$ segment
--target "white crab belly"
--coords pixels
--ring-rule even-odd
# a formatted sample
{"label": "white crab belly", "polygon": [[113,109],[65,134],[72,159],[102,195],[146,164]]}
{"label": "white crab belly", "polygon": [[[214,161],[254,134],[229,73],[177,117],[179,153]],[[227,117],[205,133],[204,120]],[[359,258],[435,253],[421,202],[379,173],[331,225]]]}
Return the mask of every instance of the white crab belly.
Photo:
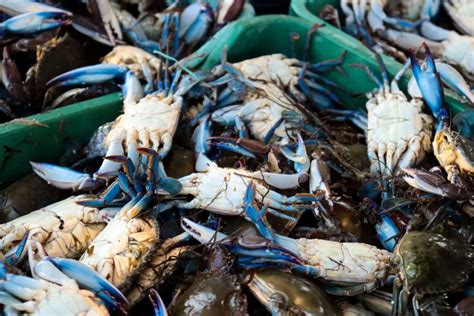
{"label": "white crab belly", "polygon": [[384,250],[379,249],[371,245],[360,243],[342,243],[324,240],[314,239],[299,239],[297,243],[298,245],[298,252],[301,258],[308,264],[325,269],[325,274],[324,279],[336,282],[361,283],[367,283],[375,281],[385,277],[386,271],[390,263],[391,254]]}
{"label": "white crab belly", "polygon": [[199,187],[199,196],[201,208],[224,215],[234,214],[236,215],[242,212],[243,199],[249,180],[247,173],[238,174],[235,172],[226,172],[224,168],[223,171],[208,173],[207,178]]}
{"label": "white crab belly", "polygon": [[71,290],[62,288],[60,289],[48,290],[48,292],[44,298],[40,300],[33,315],[49,316],[54,315],[91,315],[97,316],[101,315],[104,316],[109,314],[105,307],[97,304],[91,297],[92,293],[88,295],[84,295],[85,291],[75,290]]}
{"label": "white crab belly", "polygon": [[[123,285],[127,280],[129,276],[135,274],[138,267],[143,259],[135,256],[143,255],[153,248],[158,238],[156,228],[145,220],[140,218],[128,219],[115,217],[96,238],[83,255],[80,260],[83,263],[94,269],[105,278],[117,286]],[[137,246],[140,253],[131,254],[137,250]]]}
{"label": "white crab belly", "polygon": [[423,128],[423,122],[417,108],[413,106],[409,101],[386,100],[374,108],[368,115],[368,132],[367,134],[368,142],[374,142],[378,144],[387,144],[392,143],[397,144],[403,140],[409,142],[414,136],[419,134]]}
{"label": "white crab belly", "polygon": [[[98,209],[78,205],[76,202],[90,196],[83,195],[82,196],[72,197],[50,205],[9,222],[0,226],[0,232],[2,235],[10,233],[29,231],[30,237],[42,241],[46,251],[50,256],[67,257],[74,257],[83,252],[88,245],[105,226],[105,219],[100,216]],[[11,248],[4,244],[6,250]],[[19,234],[17,238],[23,238]]]}

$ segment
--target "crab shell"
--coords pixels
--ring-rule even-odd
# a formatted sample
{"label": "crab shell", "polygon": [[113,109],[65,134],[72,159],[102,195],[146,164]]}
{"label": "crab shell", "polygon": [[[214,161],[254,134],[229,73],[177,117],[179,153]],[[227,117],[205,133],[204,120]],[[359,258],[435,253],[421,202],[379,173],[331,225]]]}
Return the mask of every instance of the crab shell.
{"label": "crab shell", "polygon": [[470,80],[474,80],[474,36],[463,36],[455,35],[441,43],[443,48],[442,54],[442,58],[446,60],[447,62],[452,63],[460,67],[460,69],[465,76]]}
{"label": "crab shell", "polygon": [[233,64],[234,67],[240,71],[245,78],[258,82],[267,83],[273,83],[273,84],[288,88],[294,95],[299,97],[304,98],[297,88],[299,73],[302,69],[297,65],[301,62],[297,59],[288,58],[282,54],[273,54],[250,59],[248,59],[238,63]]}
{"label": "crab shell", "polygon": [[427,1],[434,1],[433,8],[434,6],[433,12],[437,12],[441,4],[441,0],[396,0],[394,1],[383,1],[387,3],[387,13],[391,16],[395,16],[413,21],[418,20],[421,16],[422,11],[424,6]]}
{"label": "crab shell", "polygon": [[[282,117],[283,111],[292,111],[301,114],[301,113],[294,104],[293,100],[286,95],[283,91],[288,91],[301,102],[307,99],[297,88],[299,72],[302,70],[297,64],[301,62],[296,59],[291,59],[282,54],[273,54],[250,59],[237,63],[233,64],[233,67],[240,71],[245,78],[251,80],[256,89],[248,89],[243,97],[243,104],[254,103],[255,110],[250,113],[245,114],[241,114],[241,118],[247,123],[250,131],[255,138],[263,140],[268,133]],[[287,130],[290,126],[286,123],[280,125],[274,132],[274,140],[281,139],[280,144],[283,145],[289,142]]]}
{"label": "crab shell", "polygon": [[242,287],[235,276],[218,270],[211,273],[203,273],[198,275],[190,287],[178,297],[173,309],[173,315],[201,315],[205,316],[220,315],[247,315],[247,303],[245,295],[242,292]]}
{"label": "crab shell", "polygon": [[455,26],[462,32],[470,36],[474,36],[474,25],[473,21],[474,17],[474,2],[471,0],[444,0],[443,3],[444,7],[449,15],[450,15]]}
{"label": "crab shell", "polygon": [[155,248],[159,237],[159,230],[157,221],[151,217],[135,217],[131,218],[125,214],[119,213],[114,218],[96,238],[84,253],[80,259],[80,261],[96,271],[115,286],[122,290],[126,289],[130,284],[134,276],[144,268]]}
{"label": "crab shell", "polygon": [[149,257],[151,257],[150,261],[146,263],[146,267],[139,274],[135,283],[130,290],[127,296],[130,306],[132,306],[139,302],[146,294],[150,288],[157,287],[166,280],[166,278],[174,272],[178,262],[177,258],[183,253],[191,250],[193,248],[189,246],[184,246],[172,249],[167,252],[165,244],[164,244],[156,248],[155,252]]}
{"label": "crab shell", "polygon": [[45,288],[28,288],[22,289],[27,293],[33,297],[29,300],[26,300],[24,304],[19,301],[11,306],[5,306],[5,308],[21,311],[21,315],[87,315],[108,316],[109,312],[103,304],[99,303],[99,301],[92,292],[79,289],[75,283],[72,283],[68,286],[60,286],[43,280],[39,280]]}
{"label": "crab shell", "polygon": [[251,279],[247,285],[252,293],[267,309],[271,313],[274,299],[282,298],[285,312],[287,310],[290,315],[336,315],[337,313],[332,302],[325,292],[313,281],[300,275],[290,273],[275,269],[264,269],[255,271],[251,275]]}
{"label": "crab shell", "polygon": [[0,225],[0,253],[5,254],[20,242],[27,232],[29,232],[29,238],[40,242],[44,247],[47,253],[51,256],[74,258],[82,254],[89,245],[106,225],[107,214],[95,208],[78,205],[76,201],[93,197],[85,194],[77,197],[71,197],[45,207],[4,224]]}
{"label": "crab shell", "polygon": [[[307,264],[318,267],[321,271],[321,277],[325,280],[338,283],[347,284],[376,282],[385,280],[389,271],[391,257],[391,253],[368,244],[360,243],[341,243],[327,240],[302,238],[291,241],[286,237],[279,236],[278,238],[283,239],[283,246],[287,242],[293,243],[297,246],[288,249],[297,249],[294,253]],[[280,241],[276,241],[281,245]]]}
{"label": "crab shell", "polygon": [[401,168],[405,168],[413,165],[422,160],[426,152],[431,151],[431,131],[433,120],[430,116],[422,113],[423,102],[418,99],[407,100],[406,96],[401,93],[390,93],[386,95],[382,92],[378,92],[374,97],[370,98],[366,105],[368,112],[368,129],[367,134],[368,154],[371,161],[371,172],[374,173],[390,174],[390,172],[396,172]]}
{"label": "crab shell", "polygon": [[405,289],[411,294],[438,294],[453,291],[461,288],[464,283],[468,280],[469,273],[473,271],[472,259],[472,255],[462,244],[437,233],[425,232],[409,232],[401,239],[396,248],[394,253],[395,257],[395,262],[399,263],[399,277],[404,283]]}
{"label": "crab shell", "polygon": [[149,72],[155,77],[159,74],[161,67],[161,63],[160,59],[153,55],[147,52],[140,48],[132,46],[124,45],[118,45],[109,53],[102,58],[102,63],[107,64],[112,64],[120,66],[126,67],[132,71],[138,78],[144,79],[146,75],[144,73],[144,69]]}
{"label": "crab shell", "polygon": [[130,102],[124,104],[124,114],[120,115],[115,121],[110,132],[105,139],[105,143],[109,146],[113,142],[118,140],[124,141],[128,144],[139,144],[139,147],[151,147],[157,151],[161,144],[165,150],[170,150],[172,143],[172,139],[177,127],[183,101],[182,97],[170,95],[165,98],[162,93],[147,95],[138,102]]}
{"label": "crab shell", "polygon": [[[264,141],[265,137],[283,116],[284,111],[290,111],[302,114],[287,98],[282,90],[272,83],[263,85],[256,84],[257,87],[262,86],[260,90],[255,91],[255,94],[247,94],[246,98],[251,99],[245,105],[238,115],[247,125],[250,132],[257,140]],[[280,124],[274,131],[272,139],[273,144],[285,145],[290,142],[289,132],[293,126],[285,120],[284,123]],[[247,108],[252,110],[246,111]]]}
{"label": "crab shell", "polygon": [[437,132],[432,144],[434,153],[440,164],[447,170],[452,166],[457,166],[461,172],[468,173],[474,173],[474,154],[472,150],[473,146],[472,141],[460,136],[455,135],[451,130],[443,129]]}

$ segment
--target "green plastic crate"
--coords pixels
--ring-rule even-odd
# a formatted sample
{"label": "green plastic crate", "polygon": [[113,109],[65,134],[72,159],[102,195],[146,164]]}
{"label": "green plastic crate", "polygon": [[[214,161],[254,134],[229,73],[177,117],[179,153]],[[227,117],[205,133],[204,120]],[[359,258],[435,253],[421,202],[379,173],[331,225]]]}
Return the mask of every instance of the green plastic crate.
{"label": "green plastic crate", "polygon": [[41,161],[54,162],[63,154],[72,140],[79,140],[85,144],[97,127],[104,123],[112,120],[119,114],[122,104],[119,93],[109,95],[64,107],[49,112],[28,117],[29,124],[26,122],[18,123],[14,121],[0,125],[0,188],[8,185],[31,171],[29,161]]}
{"label": "green plastic crate", "polygon": [[[372,60],[368,62],[363,62],[374,68],[376,67],[375,60],[371,57],[373,56],[365,46],[356,39],[321,19],[317,15],[324,7],[325,5],[330,4],[340,11],[339,0],[291,0],[289,15],[301,18],[313,24],[324,24],[325,26],[323,32],[334,37],[344,45],[352,47],[354,53],[359,54],[364,59],[370,58]],[[450,91],[446,91],[446,102],[453,115],[454,115],[468,108],[471,108],[467,100]],[[392,76],[403,66],[393,58],[388,56],[384,56],[384,60]],[[404,88],[412,72],[409,71],[402,82]],[[342,12],[339,17],[343,18]]]}
{"label": "green plastic crate", "polygon": [[[65,151],[72,140],[81,142],[85,144],[97,127],[104,123],[112,120],[119,115],[122,106],[122,102],[118,93],[67,106],[45,113],[32,116],[20,122],[16,121],[0,124],[0,188],[4,187],[32,171],[28,161],[56,162]],[[239,19],[246,19],[254,16],[255,12],[252,6],[247,2]],[[214,0],[207,0],[212,4],[218,2]]]}

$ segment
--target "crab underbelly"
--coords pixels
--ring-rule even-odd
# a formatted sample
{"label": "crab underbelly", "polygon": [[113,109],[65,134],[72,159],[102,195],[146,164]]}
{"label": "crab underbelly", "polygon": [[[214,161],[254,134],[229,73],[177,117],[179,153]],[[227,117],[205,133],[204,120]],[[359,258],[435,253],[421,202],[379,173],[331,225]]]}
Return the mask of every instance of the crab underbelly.
{"label": "crab underbelly", "polygon": [[323,268],[326,273],[325,280],[337,282],[360,283],[364,283],[373,282],[385,276],[386,270],[390,262],[391,254],[385,250],[381,250],[373,246],[360,243],[341,243],[323,240],[309,239],[298,239],[299,252],[302,258],[306,263],[314,266]]}
{"label": "crab underbelly", "polygon": [[61,289],[59,294],[56,292],[48,293],[45,298],[41,299],[37,306],[37,310],[33,315],[43,316],[58,315],[109,315],[105,307],[100,307],[91,297],[82,295],[75,290],[69,290]]}
{"label": "crab underbelly", "polygon": [[393,143],[398,144],[401,140],[409,141],[413,137],[420,134],[423,128],[423,121],[417,109],[408,102],[386,101],[369,113],[368,120],[368,139],[377,143]]}
{"label": "crab underbelly", "polygon": [[[158,239],[157,227],[141,218],[128,219],[115,217],[97,237],[80,259],[80,261],[97,271],[105,278],[112,282],[115,286],[120,287],[124,284],[130,276],[136,273],[139,267],[144,261],[144,256],[150,252]],[[107,267],[109,264],[113,268],[112,275]]]}

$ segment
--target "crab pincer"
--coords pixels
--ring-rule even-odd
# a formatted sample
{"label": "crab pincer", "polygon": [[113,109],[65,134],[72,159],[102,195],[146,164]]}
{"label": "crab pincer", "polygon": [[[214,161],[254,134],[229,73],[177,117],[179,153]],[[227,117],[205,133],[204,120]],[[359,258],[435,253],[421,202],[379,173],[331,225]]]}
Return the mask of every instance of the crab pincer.
{"label": "crab pincer", "polygon": [[0,36],[8,34],[15,34],[28,35],[44,31],[70,24],[72,16],[69,12],[52,11],[54,12],[33,12],[21,14],[11,18],[1,23],[0,24]]}
{"label": "crab pincer", "polygon": [[450,119],[448,111],[445,105],[444,94],[439,75],[434,61],[428,46],[422,45],[425,51],[426,67],[423,69],[414,55],[410,55],[414,76],[423,97],[437,121],[436,128],[436,132],[432,144],[434,154],[440,164],[446,171],[450,182],[467,189],[467,185],[463,179],[463,174],[474,174],[474,155],[471,149],[473,145],[472,141],[454,132],[450,126]]}

